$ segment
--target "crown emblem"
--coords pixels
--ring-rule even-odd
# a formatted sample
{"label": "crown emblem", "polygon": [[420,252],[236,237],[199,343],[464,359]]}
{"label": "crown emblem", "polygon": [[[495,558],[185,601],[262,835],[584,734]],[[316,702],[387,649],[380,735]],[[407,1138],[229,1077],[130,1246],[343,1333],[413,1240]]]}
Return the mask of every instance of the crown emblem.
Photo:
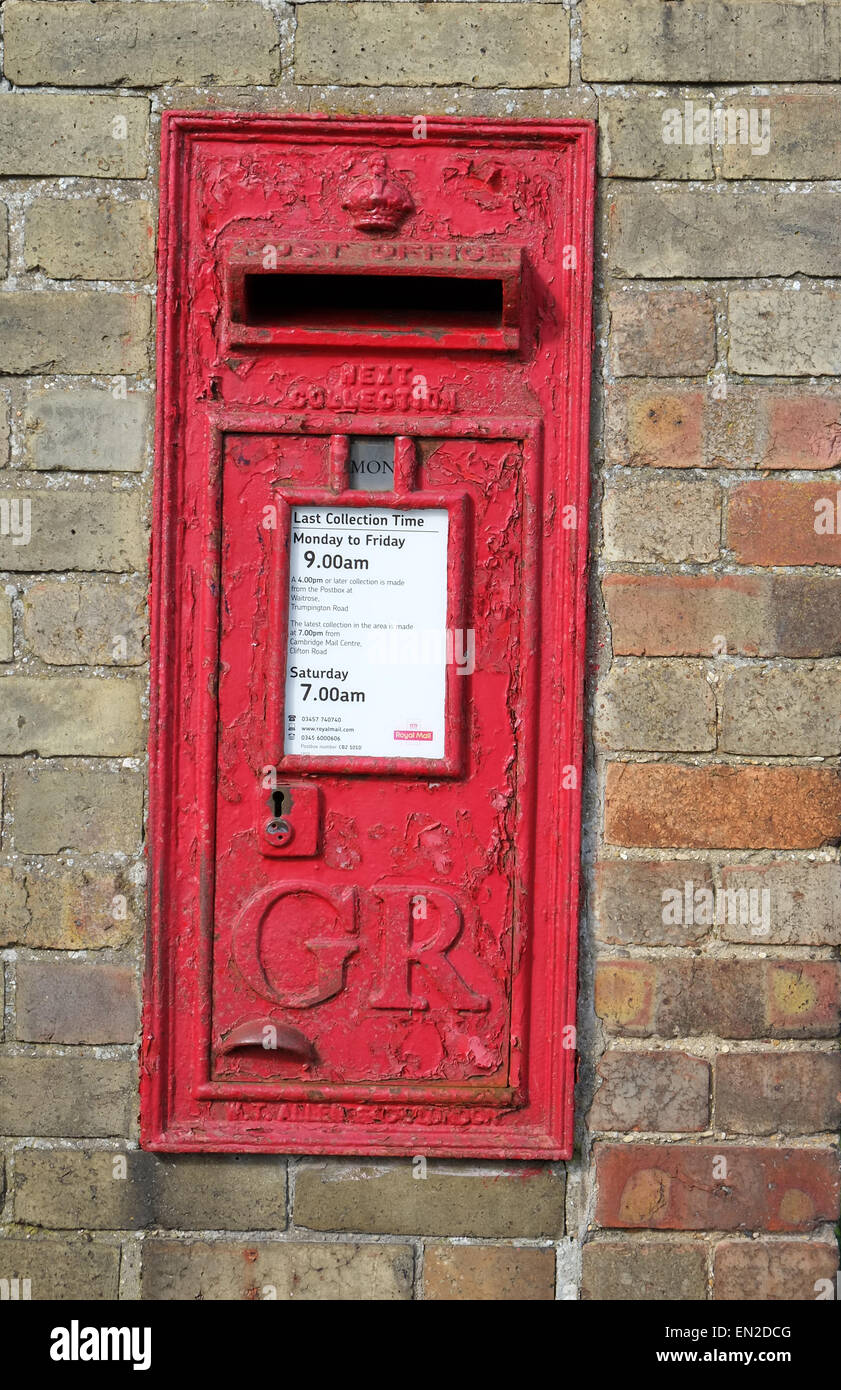
{"label": "crown emblem", "polygon": [[414,209],[414,203],[407,189],[390,174],[386,159],[381,156],[372,161],[367,174],[351,185],[341,205],[349,213],[354,226],[359,230],[371,232],[392,232],[397,230],[401,223]]}

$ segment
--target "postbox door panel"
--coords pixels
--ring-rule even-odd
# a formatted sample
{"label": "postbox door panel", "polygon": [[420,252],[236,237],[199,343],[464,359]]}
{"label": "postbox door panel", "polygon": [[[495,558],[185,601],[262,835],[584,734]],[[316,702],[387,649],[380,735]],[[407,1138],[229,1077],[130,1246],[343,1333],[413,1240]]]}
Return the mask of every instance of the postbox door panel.
{"label": "postbox door panel", "polygon": [[[515,954],[528,934],[530,867],[525,819],[517,813],[518,786],[527,781],[529,744],[521,736],[529,695],[528,633],[537,566],[526,497],[536,495],[535,452],[515,440],[410,440],[414,486],[401,492],[331,494],[330,459],[336,437],[228,434],[224,443],[216,833],[218,846],[214,907],[212,1080],[233,1097],[243,1084],[342,1097],[360,1087],[385,1101],[398,1085],[420,1100],[463,1105],[475,1100],[515,1104],[523,1039],[520,1028],[512,1061],[512,1012],[516,1006]],[[454,766],[416,772],[415,764],[338,751],[343,771],[322,770],[345,726],[353,739],[359,705],[395,690],[395,701],[410,700],[404,674],[414,666],[417,680],[437,675],[443,661],[449,740],[460,751]],[[291,651],[315,651],[303,668],[323,744],[285,770],[289,726],[283,703]],[[432,632],[406,631],[401,602],[390,608],[388,585],[405,587],[419,565],[427,588],[447,588],[451,618],[435,647]],[[289,556],[296,539],[309,558],[299,647],[289,647]],[[381,630],[380,662],[355,661],[357,690],[345,687],[360,639],[353,620],[363,611]],[[445,569],[436,536],[411,531],[416,518],[440,527],[450,515],[456,550]],[[267,851],[264,829],[274,816],[295,829],[287,853]],[[381,708],[385,737],[399,737],[412,722],[402,710]],[[395,522],[383,535],[365,521]]]}

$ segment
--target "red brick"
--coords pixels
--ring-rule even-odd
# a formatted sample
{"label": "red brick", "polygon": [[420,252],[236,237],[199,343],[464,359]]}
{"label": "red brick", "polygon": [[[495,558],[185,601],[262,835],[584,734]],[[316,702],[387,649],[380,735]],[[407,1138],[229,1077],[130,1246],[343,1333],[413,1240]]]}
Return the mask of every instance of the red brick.
{"label": "red brick", "polygon": [[706,1128],[709,1120],[710,1067],[706,1061],[679,1051],[629,1052],[610,1051],[603,1055],[598,1065],[598,1075],[601,1080],[588,1121],[591,1130],[622,1132],[638,1130],[698,1132]]}
{"label": "red brick", "polygon": [[682,376],[703,375],[715,362],[715,325],[713,305],[708,295],[696,290],[625,287],[612,294],[610,301],[611,325],[611,352],[613,371],[620,376]]}
{"label": "red brick", "polygon": [[796,396],[772,395],[767,400],[768,427],[766,451],[760,462],[762,467],[772,469],[810,469],[815,470],[838,467],[841,463],[841,400],[836,396],[820,396],[798,392]]}
{"label": "red brick", "polygon": [[604,961],[597,965],[595,979],[595,1012],[614,1031],[643,1036],[654,1033],[657,1001],[656,993],[658,977],[657,965],[652,961]]}
{"label": "red brick", "polygon": [[611,763],[607,768],[605,799],[605,838],[608,843],[627,846],[707,848],[760,848],[807,849],[837,842],[841,836],[841,779],[835,771],[803,767],[726,766],[688,766],[658,763]]}
{"label": "red brick", "polygon": [[597,1206],[596,1219],[601,1226],[633,1229],[809,1231],[822,1222],[835,1221],[839,1210],[839,1163],[836,1149],[760,1148],[756,1147],[619,1144],[600,1143],[596,1147]]}
{"label": "red brick", "polygon": [[782,1052],[721,1054],[715,1061],[715,1123],[718,1130],[742,1134],[768,1134],[772,1133],[803,1134],[837,1131],[841,1128],[841,1053]]}
{"label": "red brick", "polygon": [[608,386],[606,396],[605,439],[607,462],[632,467],[687,468],[703,466],[703,433],[704,392],[696,386],[690,388],[668,382],[638,382],[618,381]]}
{"label": "red brick", "polygon": [[602,961],[597,964],[595,982],[595,1009],[609,1031],[628,1036],[688,1037],[711,1033],[722,1038],[759,1038],[836,1037],[841,1016],[841,965],[832,961],[755,961],[666,957],[655,961]]}
{"label": "red brick", "polygon": [[613,574],[604,577],[603,590],[612,633],[614,655],[722,655],[725,651],[752,656],[760,652],[768,636],[768,583],[761,577],[745,576]]}
{"label": "red brick", "polygon": [[[694,382],[659,380],[617,380],[607,387],[605,441],[610,464],[675,468],[798,469],[820,470],[841,466],[841,398],[819,388],[728,384],[724,398]],[[666,378],[684,373],[665,360],[660,367],[652,360],[652,369]],[[645,304],[651,300],[651,290],[636,291]],[[616,336],[616,312],[611,331]]]}
{"label": "red brick", "polygon": [[769,1036],[818,1036],[833,1037],[838,1035],[839,1009],[839,972],[841,968],[836,962],[799,960],[786,962],[770,961],[764,964],[766,1008]]}
{"label": "red brick", "polygon": [[[730,490],[727,525],[727,545],[738,563],[764,565],[841,565],[841,501],[836,500],[841,489],[837,479],[827,477],[826,481],[796,482],[768,479],[737,484]],[[829,505],[831,531],[827,535],[816,530],[822,503]]]}
{"label": "red brick", "polygon": [[838,1250],[836,1245],[825,1242],[799,1241],[723,1240],[716,1247],[714,1257],[714,1281],[713,1298],[718,1301],[814,1301],[823,1290],[818,1281],[830,1281],[834,1291],[838,1266]]}
{"label": "red brick", "polygon": [[614,655],[682,656],[731,654],[753,656],[821,657],[841,654],[841,578],[827,575],[665,575],[609,574],[602,583],[611,630]]}
{"label": "red brick", "polygon": [[78,1044],[130,1043],[134,1041],[138,1022],[138,1010],[133,970],[102,964],[31,961],[19,961],[16,970],[16,1037],[21,1041]]}

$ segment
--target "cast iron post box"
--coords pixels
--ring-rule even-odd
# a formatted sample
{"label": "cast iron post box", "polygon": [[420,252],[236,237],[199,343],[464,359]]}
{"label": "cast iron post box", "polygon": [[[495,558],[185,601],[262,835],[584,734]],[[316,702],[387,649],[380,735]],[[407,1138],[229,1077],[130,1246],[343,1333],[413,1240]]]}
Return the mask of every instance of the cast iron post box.
{"label": "cast iron post box", "polygon": [[153,552],[153,644],[149,944],[142,1074],[143,1142],[152,1149],[567,1157],[571,1151],[584,614],[594,129],[588,122],[342,119],[173,113],[164,116],[159,323],[159,426]]}

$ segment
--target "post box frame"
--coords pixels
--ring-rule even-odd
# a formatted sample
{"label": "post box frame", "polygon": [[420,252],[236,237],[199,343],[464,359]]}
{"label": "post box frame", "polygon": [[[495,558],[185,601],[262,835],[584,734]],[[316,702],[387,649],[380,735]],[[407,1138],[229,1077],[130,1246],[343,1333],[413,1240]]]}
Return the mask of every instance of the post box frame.
{"label": "post box frame", "polygon": [[[215,840],[209,809],[215,793],[215,676],[207,663],[218,622],[222,436],[230,431],[292,433],[312,427],[307,411],[253,412],[219,405],[208,410],[207,452],[188,478],[184,472],[180,431],[183,423],[178,366],[182,345],[177,315],[176,264],[182,252],[181,226],[190,189],[190,143],[223,128],[248,141],[323,141],[326,129],[352,146],[377,140],[385,150],[410,138],[411,121],[399,119],[246,116],[227,113],[167,112],[163,121],[162,208],[159,251],[157,456],[151,565],[153,574],[149,840],[151,865],[141,1078],[143,1146],[162,1151],[267,1151],[531,1158],[566,1158],[572,1153],[580,822],[585,644],[588,424],[595,126],[588,121],[504,122],[441,117],[427,122],[427,139],[457,147],[479,142],[490,148],[524,140],[544,141],[568,150],[569,176],[563,240],[575,249],[579,263],[564,287],[564,408],[555,424],[558,456],[548,460],[550,516],[524,516],[536,561],[542,534],[563,507],[572,509],[578,523],[556,531],[552,573],[542,577],[557,598],[539,628],[542,661],[533,694],[551,709],[555,733],[550,760],[536,771],[536,785],[523,788],[523,828],[539,884],[531,939],[515,948],[540,953],[541,978],[518,992],[512,1014],[511,1035],[528,1041],[528,1082],[543,1098],[539,1117],[504,1136],[480,1122],[454,1132],[435,1119],[394,1132],[388,1119],[412,1106],[413,1086],[382,1086],[381,1120],[359,1125],[350,1143],[327,1114],[322,1123],[295,1122],[296,1097],[307,1089],[283,1084],[281,1104],[271,1086],[245,1087],[233,1102],[207,1074],[208,1000],[201,987],[208,977]],[[417,417],[394,412],[388,417],[388,436],[511,439],[533,448],[541,427],[533,416],[424,415],[421,431]],[[318,433],[372,435],[385,432],[378,415],[318,416]],[[186,691],[184,653],[197,640],[200,678]],[[510,1093],[525,1097],[514,1048]],[[355,504],[383,505],[382,494],[346,494]],[[365,1090],[351,1084],[333,1097],[338,1105]],[[462,1094],[455,1084],[440,1088],[441,1106]],[[175,1072],[179,1077],[190,1104],[176,1098]],[[492,1110],[499,1101],[499,1088],[484,1101]],[[483,1099],[474,1086],[470,1100],[479,1108]]]}

